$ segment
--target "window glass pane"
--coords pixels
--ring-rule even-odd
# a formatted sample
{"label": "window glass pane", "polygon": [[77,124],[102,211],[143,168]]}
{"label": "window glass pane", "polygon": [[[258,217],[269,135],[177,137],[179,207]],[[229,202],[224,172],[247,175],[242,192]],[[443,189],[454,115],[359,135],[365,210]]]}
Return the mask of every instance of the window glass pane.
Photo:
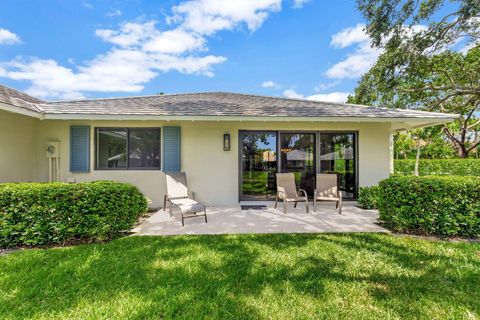
{"label": "window glass pane", "polygon": [[127,129],[98,129],[97,148],[97,168],[126,168],[127,150]]}
{"label": "window glass pane", "polygon": [[276,190],[275,174],[277,170],[277,156],[276,152],[277,146],[277,137],[276,133],[268,132],[245,132],[241,134],[241,167],[242,172],[241,183],[241,198],[244,200],[262,200],[274,197]]}
{"label": "window glass pane", "polygon": [[134,129],[130,129],[129,138],[129,168],[160,168],[160,129],[142,128],[136,128]]}
{"label": "window glass pane", "polygon": [[340,189],[342,192],[344,197],[349,198],[355,197],[356,186],[355,167],[355,135],[352,133],[320,133],[320,169],[321,173],[338,173]]}
{"label": "window glass pane", "polygon": [[314,157],[315,151],[315,134],[311,133],[280,133],[281,155],[281,172],[294,172],[297,187],[305,190],[309,196],[313,195],[315,184],[315,161]]}

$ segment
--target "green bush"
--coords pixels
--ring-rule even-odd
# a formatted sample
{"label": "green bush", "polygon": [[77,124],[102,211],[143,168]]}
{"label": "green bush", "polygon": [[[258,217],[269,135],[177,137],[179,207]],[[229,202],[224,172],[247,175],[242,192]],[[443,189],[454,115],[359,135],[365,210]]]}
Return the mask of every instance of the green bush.
{"label": "green bush", "polygon": [[427,176],[423,177],[405,176],[393,176],[379,182],[379,191],[378,206],[381,220],[390,228],[397,231],[448,236],[480,237],[480,177],[440,176]]}
{"label": "green bush", "polygon": [[131,228],[141,214],[147,210],[147,203],[145,198],[135,186],[128,184],[104,181],[74,184],[58,183],[14,183],[0,185],[0,247],[9,247],[23,245],[41,245],[64,244],[79,241],[98,241],[110,239]]}
{"label": "green bush", "polygon": [[[480,176],[480,159],[421,159],[419,162],[419,175],[449,175],[472,176]],[[415,161],[414,159],[399,159],[394,161],[394,169],[396,174],[411,175],[414,173]]]}
{"label": "green bush", "polygon": [[378,194],[379,190],[378,186],[370,186],[368,187],[360,187],[357,199],[357,201],[362,208],[365,209],[377,209],[378,207],[377,203],[378,201]]}

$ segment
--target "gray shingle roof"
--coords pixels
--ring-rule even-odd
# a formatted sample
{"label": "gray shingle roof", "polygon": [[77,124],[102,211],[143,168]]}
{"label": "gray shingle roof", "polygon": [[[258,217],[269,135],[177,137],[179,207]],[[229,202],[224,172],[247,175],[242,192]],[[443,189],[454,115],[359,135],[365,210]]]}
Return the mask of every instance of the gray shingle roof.
{"label": "gray shingle roof", "polygon": [[290,99],[233,93],[213,92],[205,93],[178,94],[119,98],[50,102],[41,105],[42,110],[48,113],[73,114],[129,115],[185,116],[260,116],[283,117],[369,117],[392,118],[443,117],[451,119],[451,115],[418,111],[382,108],[377,108],[357,105],[294,99]]}
{"label": "gray shingle roof", "polygon": [[0,85],[0,102],[1,102],[17,107],[31,111],[40,112],[40,109],[36,105],[36,104],[45,102],[44,101],[28,95],[24,93],[8,87]]}
{"label": "gray shingle roof", "polygon": [[[221,92],[174,94],[137,97],[130,97],[66,101],[44,102],[12,89],[0,86],[0,101],[15,99],[13,105],[48,114],[85,115],[105,115],[120,116],[124,115],[147,116],[227,116],[250,117],[348,117],[371,118],[421,118],[452,119],[455,115],[448,114],[396,109],[370,107],[357,105],[284,98]],[[24,101],[19,104],[18,99]]]}

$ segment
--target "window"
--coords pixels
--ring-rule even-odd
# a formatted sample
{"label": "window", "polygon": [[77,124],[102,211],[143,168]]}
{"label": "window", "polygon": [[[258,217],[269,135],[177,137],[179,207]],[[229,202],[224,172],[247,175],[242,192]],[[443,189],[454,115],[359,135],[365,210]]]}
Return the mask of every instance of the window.
{"label": "window", "polygon": [[96,128],[96,168],[99,169],[160,169],[160,128]]}

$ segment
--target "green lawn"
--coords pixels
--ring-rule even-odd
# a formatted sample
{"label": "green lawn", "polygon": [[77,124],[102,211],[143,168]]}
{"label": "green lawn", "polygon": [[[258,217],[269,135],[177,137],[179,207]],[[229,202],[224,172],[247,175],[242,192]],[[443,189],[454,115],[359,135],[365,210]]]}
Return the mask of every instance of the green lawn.
{"label": "green lawn", "polygon": [[122,238],[109,243],[40,250],[28,250],[0,256],[0,319],[48,318],[75,319],[160,319],[177,318],[256,319],[260,318],[281,319],[301,318],[364,319],[376,318],[415,319],[477,319],[480,315],[480,244],[422,240],[409,237],[370,234],[328,235],[250,235],[226,236],[134,237]]}

